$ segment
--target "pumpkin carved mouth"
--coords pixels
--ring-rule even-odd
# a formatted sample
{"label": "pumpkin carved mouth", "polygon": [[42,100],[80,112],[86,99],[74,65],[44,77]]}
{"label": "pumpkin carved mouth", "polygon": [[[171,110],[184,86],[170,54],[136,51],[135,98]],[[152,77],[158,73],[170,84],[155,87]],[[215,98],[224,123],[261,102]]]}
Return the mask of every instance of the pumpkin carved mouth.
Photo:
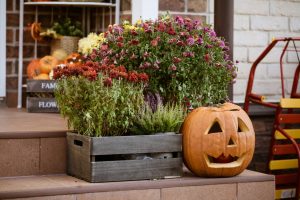
{"label": "pumpkin carved mouth", "polygon": [[220,155],[220,156],[216,158],[209,156],[208,155],[208,159],[209,159],[211,163],[228,163],[233,162],[239,159],[238,158],[237,156],[233,157],[230,155],[226,156],[223,154]]}
{"label": "pumpkin carved mouth", "polygon": [[219,157],[215,158],[211,156],[207,155],[205,157],[206,162],[208,166],[214,168],[218,168],[222,167],[227,168],[237,167],[240,166],[243,161],[245,157],[245,154],[241,155],[240,157],[228,155],[229,156],[225,156],[224,154],[221,154]]}

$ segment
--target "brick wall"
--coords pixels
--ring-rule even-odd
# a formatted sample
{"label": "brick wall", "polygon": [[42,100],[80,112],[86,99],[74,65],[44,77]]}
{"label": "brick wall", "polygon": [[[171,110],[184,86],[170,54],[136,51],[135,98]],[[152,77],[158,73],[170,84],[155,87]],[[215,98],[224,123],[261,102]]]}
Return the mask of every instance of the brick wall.
{"label": "brick wall", "polygon": [[[18,58],[19,36],[19,0],[7,0],[7,41],[6,50],[7,54],[6,65],[6,90],[7,88],[6,97],[6,105],[10,107],[17,107],[18,81]],[[50,27],[52,22],[57,20],[59,16],[67,16],[75,20],[82,21],[82,16],[83,8],[79,7],[56,7],[54,10],[53,7],[38,7],[38,21],[41,22],[43,27]],[[29,24],[35,21],[35,7],[31,6],[24,6],[24,23],[23,58],[23,75],[24,73],[23,82],[26,82],[26,68],[28,64],[34,57],[34,40],[31,38]],[[102,27],[106,28],[110,24],[109,9],[107,8],[91,8],[90,27],[90,31],[95,31],[96,27],[98,28],[97,32],[103,31]],[[37,57],[42,57],[50,53],[50,42],[39,42],[37,45]],[[100,24],[102,21],[103,12],[104,14],[104,25]],[[120,7],[124,7],[124,3],[122,3]],[[113,15],[111,19],[115,19]],[[111,13],[114,13],[113,8]],[[97,17],[100,20],[96,20]]]}
{"label": "brick wall", "polygon": [[[234,58],[239,61],[238,68],[239,68],[237,82],[234,86],[234,102],[243,102],[250,68],[252,64],[271,41],[275,37],[291,37],[300,36],[300,1],[288,0],[235,0],[234,41]],[[267,97],[267,101],[278,101],[281,95],[281,89],[279,65],[279,60],[282,50],[282,45],[277,45],[258,67],[256,74],[254,88],[254,92],[265,95]],[[294,71],[298,63],[295,52],[288,52],[282,61],[284,61],[285,93],[288,95],[291,89]],[[300,43],[298,43],[298,47],[300,50]],[[288,48],[292,48],[291,44]]]}
{"label": "brick wall", "polygon": [[[19,26],[19,0],[7,0],[7,45],[6,49],[7,53],[6,66],[6,86],[7,84],[6,103],[8,107],[16,107],[17,103],[18,83],[18,50],[19,42],[18,44]],[[170,14],[187,16],[194,19],[196,18],[204,20],[211,19],[213,7],[208,11],[210,0],[204,0],[200,1],[194,0],[176,0],[175,4],[173,0],[160,0],[159,4],[160,14],[165,13],[170,10]],[[35,7],[29,6],[24,6],[24,43],[23,47],[24,49],[23,58],[24,62],[23,65],[24,83],[26,80],[26,67],[32,58],[34,58],[34,40],[31,38],[29,26],[27,25],[35,21]],[[82,13],[82,8],[76,7],[56,7],[56,9],[52,9],[52,7],[39,7],[38,12],[38,20],[45,27],[51,26],[51,21],[55,21],[58,16],[63,16],[67,15],[80,21],[82,21],[82,15],[78,15],[78,13]],[[90,31],[95,31],[96,24],[102,21],[101,17],[103,12],[105,13],[105,25],[96,26],[100,29],[98,31],[103,31],[102,27],[106,28],[109,24],[109,10],[100,8],[92,8],[90,21],[92,25]],[[131,0],[121,0],[121,20],[131,20]],[[39,42],[37,46],[37,57],[41,57],[50,53],[49,43],[43,42]]]}

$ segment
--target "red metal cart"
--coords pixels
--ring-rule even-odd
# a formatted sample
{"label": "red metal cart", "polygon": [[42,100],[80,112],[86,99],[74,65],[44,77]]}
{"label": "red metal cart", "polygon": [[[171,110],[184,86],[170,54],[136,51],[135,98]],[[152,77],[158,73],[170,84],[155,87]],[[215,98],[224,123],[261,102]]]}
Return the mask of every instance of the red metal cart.
{"label": "red metal cart", "polygon": [[[297,49],[295,41],[300,41],[300,37],[296,38],[284,38],[274,39],[256,60],[251,68],[245,97],[244,110],[248,113],[250,102],[273,108],[276,110],[275,119],[272,135],[269,156],[269,164],[267,172],[275,175],[276,191],[276,199],[288,198],[291,199],[299,199],[300,187],[300,131],[299,127],[300,123],[300,116],[299,112],[293,112],[300,108],[300,93],[297,93],[297,88],[299,80],[300,67],[299,50]],[[275,103],[265,102],[265,96],[252,92],[254,80],[255,72],[258,65],[273,48],[277,44],[281,42],[284,44],[280,58],[280,70],[281,86],[282,98],[280,103]],[[283,63],[283,57],[287,51],[295,51],[297,56],[298,64],[294,74],[293,83],[291,90],[290,98],[285,98],[285,91],[283,71],[284,66]],[[288,48],[290,43],[292,43],[293,47],[292,49]],[[297,130],[291,125],[297,125]]]}
{"label": "red metal cart", "polygon": [[[298,63],[298,65],[295,72],[294,77],[291,93],[291,98],[300,98],[300,93],[297,93],[297,88],[299,79],[300,67],[300,60],[298,52],[300,52],[300,48],[299,50],[297,49],[295,41],[300,41],[300,37],[290,37],[286,38],[278,38],[273,40],[261,54],[255,61],[252,66],[250,71],[247,88],[246,93],[244,107],[244,109],[247,113],[249,110],[249,106],[250,102],[258,104],[269,107],[276,108],[278,107],[278,104],[273,103],[265,102],[265,98],[263,95],[257,94],[256,94],[252,92],[255,74],[256,69],[258,65],[265,57],[276,45],[277,44],[281,43],[285,43],[281,54],[279,62],[280,62],[280,72],[281,82],[282,98],[285,98],[284,88],[285,88],[284,84],[283,67],[283,58],[286,52],[289,51],[295,51],[297,55]],[[293,49],[288,49],[288,47],[291,42],[293,46]]]}

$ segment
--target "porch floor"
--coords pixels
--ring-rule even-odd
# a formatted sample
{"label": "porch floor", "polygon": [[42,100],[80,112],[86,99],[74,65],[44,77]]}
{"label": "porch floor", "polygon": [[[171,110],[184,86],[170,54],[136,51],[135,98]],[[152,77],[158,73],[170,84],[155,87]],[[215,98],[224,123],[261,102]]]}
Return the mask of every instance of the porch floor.
{"label": "porch floor", "polygon": [[43,133],[67,131],[67,122],[59,114],[51,113],[30,113],[26,112],[26,109],[18,109],[14,108],[0,107],[0,138],[4,138],[6,137],[11,138],[13,134],[19,135],[21,137],[30,137],[26,134],[31,134],[45,132]]}

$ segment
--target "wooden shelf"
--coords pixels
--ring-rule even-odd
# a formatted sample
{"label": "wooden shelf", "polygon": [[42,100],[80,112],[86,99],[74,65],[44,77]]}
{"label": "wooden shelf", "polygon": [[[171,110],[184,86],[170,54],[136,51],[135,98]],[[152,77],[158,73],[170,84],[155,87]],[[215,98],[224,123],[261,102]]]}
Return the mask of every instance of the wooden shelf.
{"label": "wooden shelf", "polygon": [[98,2],[68,2],[64,1],[58,2],[53,1],[50,1],[46,2],[24,2],[24,5],[35,6],[82,6],[99,7],[116,7],[116,4],[114,3]]}

